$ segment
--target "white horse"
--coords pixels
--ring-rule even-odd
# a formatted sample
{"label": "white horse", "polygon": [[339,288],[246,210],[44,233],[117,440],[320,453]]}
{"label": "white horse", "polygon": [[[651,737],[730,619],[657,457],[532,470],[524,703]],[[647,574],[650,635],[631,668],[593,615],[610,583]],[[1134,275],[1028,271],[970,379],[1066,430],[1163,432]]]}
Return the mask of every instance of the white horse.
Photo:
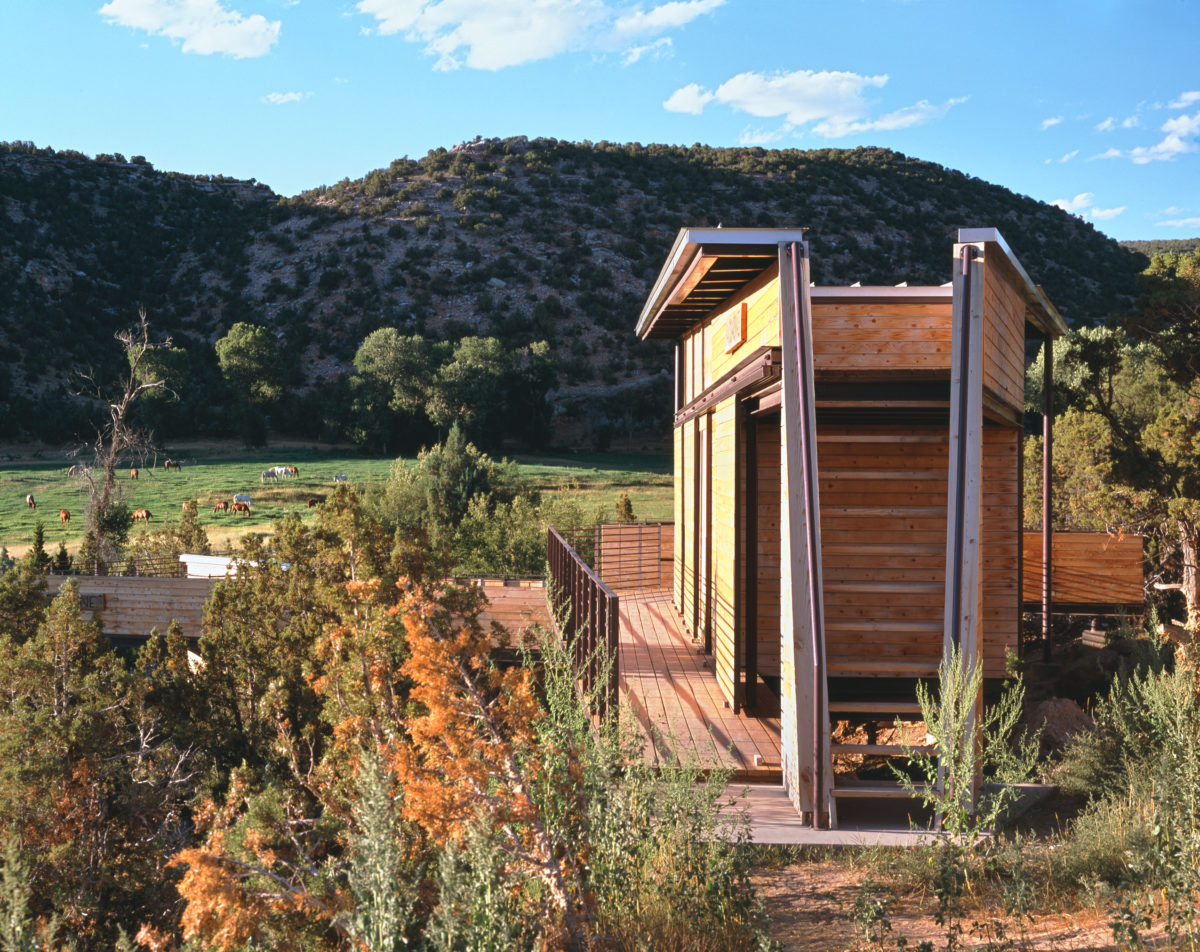
{"label": "white horse", "polygon": [[265,483],[268,479],[277,481],[278,477],[274,469],[261,471],[260,482]]}

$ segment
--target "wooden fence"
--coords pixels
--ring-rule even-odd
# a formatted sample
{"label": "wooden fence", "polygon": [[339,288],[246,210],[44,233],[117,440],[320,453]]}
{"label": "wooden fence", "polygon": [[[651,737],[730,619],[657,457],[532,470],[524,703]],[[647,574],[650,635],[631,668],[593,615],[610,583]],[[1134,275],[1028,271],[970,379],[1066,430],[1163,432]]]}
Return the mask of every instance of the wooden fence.
{"label": "wooden fence", "polygon": [[575,668],[586,697],[595,698],[596,712],[603,718],[617,710],[619,685],[619,598],[556,529],[550,528],[548,532],[547,554],[549,569],[550,598],[556,629],[572,651]]}
{"label": "wooden fence", "polygon": [[[1053,612],[1101,612],[1125,609],[1140,614],[1145,602],[1143,559],[1143,538],[1139,535],[1112,536],[1102,532],[1056,532],[1052,536],[1051,596]],[[1041,605],[1043,584],[1041,531],[1024,532],[1022,552],[1022,599],[1027,609],[1036,610]]]}
{"label": "wooden fence", "polygon": [[601,578],[613,589],[618,591],[663,590],[670,588],[672,577],[674,525],[668,522],[628,524],[605,524],[595,527],[597,557],[594,566]]}

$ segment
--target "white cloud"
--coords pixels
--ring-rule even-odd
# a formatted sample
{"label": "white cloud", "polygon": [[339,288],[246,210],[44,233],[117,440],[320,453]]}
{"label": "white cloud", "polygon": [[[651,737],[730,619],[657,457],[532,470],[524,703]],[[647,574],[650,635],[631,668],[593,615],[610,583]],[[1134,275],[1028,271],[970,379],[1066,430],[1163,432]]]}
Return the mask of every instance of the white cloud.
{"label": "white cloud", "polygon": [[724,4],[726,0],[672,0],[644,12],[638,10],[618,16],[614,25],[615,32],[622,36],[650,36],[681,27],[702,15],[711,12]]}
{"label": "white cloud", "polygon": [[1098,221],[1105,221],[1113,219],[1123,213],[1127,206],[1104,209],[1096,206],[1094,193],[1088,192],[1078,193],[1073,199],[1058,199],[1050,203],[1072,214]]}
{"label": "white cloud", "polygon": [[274,105],[282,105],[295,102],[299,102],[311,96],[311,92],[301,92],[297,91],[281,92],[276,91],[263,96],[260,101],[265,104]]}
{"label": "white cloud", "polygon": [[1046,130],[1063,122],[1063,117],[1061,116],[1047,118],[1042,120],[1040,126],[1042,130]]}
{"label": "white cloud", "polygon": [[1163,124],[1160,131],[1166,133],[1165,137],[1153,146],[1145,147],[1137,147],[1129,151],[1129,156],[1135,164],[1145,164],[1155,161],[1171,160],[1179,155],[1197,151],[1197,144],[1194,140],[1200,132],[1200,111],[1191,116],[1183,115],[1174,117]]}
{"label": "white cloud", "polygon": [[167,37],[174,42],[181,44],[183,52],[203,55],[221,53],[238,58],[251,58],[267,54],[280,37],[281,21],[270,21],[260,14],[246,16],[224,7],[220,0],[111,0],[99,9],[99,14],[111,23]]}
{"label": "white cloud", "polygon": [[1200,90],[1185,91],[1174,101],[1169,104],[1169,108],[1174,109],[1184,109],[1193,104],[1200,101]]}
{"label": "white cloud", "polygon": [[1095,130],[1103,132],[1110,131],[1116,127],[1116,122],[1113,117],[1109,117],[1096,125]]}
{"label": "white cloud", "polygon": [[1200,217],[1187,217],[1160,221],[1156,223],[1158,226],[1184,228],[1192,229],[1195,228],[1200,228]]}
{"label": "white cloud", "polygon": [[1073,214],[1078,214],[1093,204],[1095,198],[1094,193],[1086,192],[1078,194],[1074,199],[1057,199],[1050,203],[1063,210]]}
{"label": "white cloud", "polygon": [[675,91],[662,105],[667,111],[699,115],[705,106],[715,98],[713,94],[706,91],[698,84],[692,83]]}
{"label": "white cloud", "polygon": [[1131,115],[1122,120],[1121,124],[1122,128],[1128,129],[1140,127],[1140,118],[1136,115]]}
{"label": "white cloud", "polygon": [[1064,154],[1058,161],[1060,164],[1069,162],[1079,154],[1079,150],[1077,149]]}
{"label": "white cloud", "polygon": [[771,74],[746,72],[733,76],[711,92],[695,82],[677,90],[663,105],[670,111],[698,114],[713,101],[759,118],[782,118],[787,128],[773,132],[749,130],[742,135],[760,143],[765,135],[776,139],[798,126],[814,123],[813,130],[824,137],[833,138],[870,131],[891,131],[915,126],[943,116],[955,105],[964,102],[965,98],[951,99],[939,106],[923,101],[874,118],[870,118],[871,105],[865,96],[868,91],[884,87],[889,78],[886,74],[866,75],[842,71],[799,71]]}
{"label": "white cloud", "polygon": [[1123,153],[1118,148],[1111,147],[1103,152],[1091,157],[1091,159],[1109,159],[1122,157]]}
{"label": "white cloud", "polygon": [[671,37],[661,37],[649,44],[631,47],[622,54],[622,65],[631,65],[646,57],[656,60],[660,59],[671,51],[673,43]]}
{"label": "white cloud", "polygon": [[[646,10],[615,7],[613,0],[425,0],[357,0],[356,11],[376,19],[373,32],[383,35],[402,35],[407,41],[421,44],[426,53],[435,57],[435,69],[450,70],[464,66],[484,70],[496,70],[550,58],[569,51],[592,50],[606,53],[622,49],[633,39],[658,37],[722,6],[727,0],[672,0]],[[651,43],[627,49],[622,60],[629,65],[650,54],[661,54],[670,44]]]}

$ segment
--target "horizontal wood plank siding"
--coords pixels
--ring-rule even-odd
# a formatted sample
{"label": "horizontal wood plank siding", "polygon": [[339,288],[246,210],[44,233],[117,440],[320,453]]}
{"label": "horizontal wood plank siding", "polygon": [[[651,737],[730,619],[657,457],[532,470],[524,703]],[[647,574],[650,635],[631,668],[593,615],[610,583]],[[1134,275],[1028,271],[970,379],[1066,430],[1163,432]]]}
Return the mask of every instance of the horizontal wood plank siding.
{"label": "horizontal wood plank siding", "polygon": [[[148,635],[155,627],[164,635],[170,622],[177,620],[184,636],[199,637],[201,630],[204,606],[218,579],[201,579],[101,576],[73,576],[78,585],[81,596],[104,595],[104,606],[100,613],[106,635],[139,637]],[[48,577],[48,590],[52,595],[57,593],[66,578],[52,575]],[[84,617],[91,618],[93,613],[85,610]]]}
{"label": "horizontal wood plank siding", "polygon": [[985,259],[984,288],[984,320],[983,381],[984,387],[1008,406],[1019,409],[1024,406],[1024,344],[1025,306],[1023,297],[1006,270],[988,264]]}
{"label": "horizontal wood plank siding", "polygon": [[684,527],[684,475],[685,469],[683,443],[684,428],[675,428],[673,432],[673,447],[674,459],[673,480],[674,530],[672,540],[672,586],[673,602],[676,609],[681,612],[684,599],[683,591],[684,565],[683,531]]}
{"label": "horizontal wood plank siding", "polygon": [[820,379],[841,373],[892,372],[949,373],[951,350],[951,305],[949,299],[944,303],[922,304],[889,303],[885,304],[813,303],[814,370]]}
{"label": "horizontal wood plank siding", "polygon": [[[1076,532],[1054,532],[1052,536],[1053,555],[1052,574],[1052,597],[1056,610],[1072,605],[1125,606],[1138,611],[1144,603],[1143,538],[1139,535],[1116,536],[1105,533]],[[1023,533],[1023,600],[1027,603],[1040,603],[1042,596],[1042,534],[1038,531]]]}
{"label": "horizontal wood plank siding", "polygon": [[982,565],[981,633],[985,678],[1003,678],[1006,673],[1006,652],[1018,652],[1021,622],[1018,599],[1019,540],[1015,531],[1021,516],[1017,470],[1021,433],[1014,429],[997,426],[985,426],[983,430],[982,485],[984,490],[982,520],[983,532]]}

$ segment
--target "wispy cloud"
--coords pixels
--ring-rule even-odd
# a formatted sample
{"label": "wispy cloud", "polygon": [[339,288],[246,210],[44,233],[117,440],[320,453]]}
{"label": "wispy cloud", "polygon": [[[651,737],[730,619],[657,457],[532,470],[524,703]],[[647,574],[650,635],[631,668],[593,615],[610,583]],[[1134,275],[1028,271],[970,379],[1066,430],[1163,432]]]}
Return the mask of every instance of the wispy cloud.
{"label": "wispy cloud", "polygon": [[435,69],[451,70],[463,67],[484,70],[497,70],[554,57],[570,51],[624,52],[621,61],[629,65],[649,55],[661,55],[670,44],[642,42],[652,40],[722,6],[727,0],[673,0],[646,9],[619,7],[609,0],[539,0],[517,4],[511,0],[358,0],[356,11],[376,19],[373,32],[383,35],[402,35],[407,41],[421,44],[427,54],[435,57]]}
{"label": "wispy cloud", "polygon": [[1153,146],[1132,148],[1128,154],[1135,164],[1145,164],[1156,161],[1172,160],[1180,155],[1197,151],[1196,137],[1200,134],[1200,112],[1190,116],[1182,115],[1174,117],[1163,124],[1160,130],[1165,133],[1165,137]]}
{"label": "wispy cloud", "polygon": [[1115,119],[1111,116],[1096,124],[1095,129],[1098,131],[1104,132],[1113,130],[1117,124]]}
{"label": "wispy cloud", "polygon": [[1200,101],[1200,90],[1185,91],[1175,100],[1168,104],[1170,109],[1186,109],[1191,105]]}
{"label": "wispy cloud", "polygon": [[889,78],[886,74],[866,75],[842,71],[799,71],[770,74],[746,72],[733,76],[711,92],[694,82],[676,90],[662,105],[669,111],[699,114],[711,103],[715,102],[759,118],[782,118],[787,126],[773,134],[760,129],[752,131],[757,142],[767,135],[774,137],[812,122],[814,131],[829,139],[869,131],[891,131],[915,126],[943,116],[954,106],[964,102],[965,98],[952,99],[938,105],[925,100],[873,118],[866,94],[885,85]]}
{"label": "wispy cloud", "polygon": [[1160,221],[1156,223],[1158,226],[1169,227],[1195,229],[1200,229],[1200,217],[1185,217]]}
{"label": "wispy cloud", "polygon": [[1086,218],[1098,221],[1106,221],[1117,217],[1125,211],[1127,206],[1122,206],[1106,209],[1095,206],[1095,193],[1083,192],[1070,199],[1056,199],[1051,204],[1073,214]]}
{"label": "wispy cloud", "polygon": [[1077,156],[1080,150],[1076,149],[1064,154],[1064,155],[1057,160],[1060,164],[1069,162]]}
{"label": "wispy cloud", "polygon": [[181,46],[183,52],[205,55],[219,53],[239,58],[251,58],[266,55],[280,38],[281,22],[268,20],[260,14],[245,15],[225,8],[219,0],[111,0],[98,11],[108,22],[168,38]]}
{"label": "wispy cloud", "polygon": [[629,48],[622,54],[622,64],[631,65],[643,58],[660,59],[670,53],[673,45],[671,37],[660,37],[651,43]]}
{"label": "wispy cloud", "polygon": [[297,91],[281,92],[276,91],[263,96],[260,101],[265,104],[274,105],[282,105],[290,103],[299,102],[311,96],[311,92],[301,92]]}
{"label": "wispy cloud", "polygon": [[1044,130],[1060,124],[1064,121],[1062,115],[1054,117],[1046,118],[1041,121],[1040,128]]}

